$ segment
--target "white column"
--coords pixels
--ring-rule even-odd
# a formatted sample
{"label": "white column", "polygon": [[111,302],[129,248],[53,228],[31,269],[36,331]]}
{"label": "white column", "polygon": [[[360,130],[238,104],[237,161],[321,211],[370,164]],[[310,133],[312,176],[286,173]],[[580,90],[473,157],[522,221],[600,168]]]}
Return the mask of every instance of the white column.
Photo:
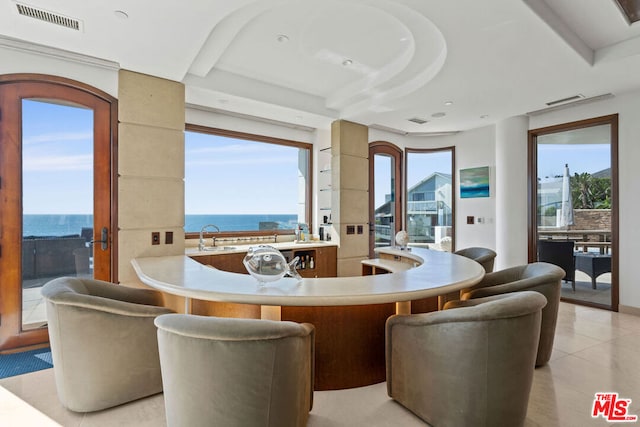
{"label": "white column", "polygon": [[495,271],[510,267],[527,263],[527,216],[528,212],[527,185],[527,148],[529,121],[527,116],[516,116],[504,120],[496,124],[496,249],[497,253]]}

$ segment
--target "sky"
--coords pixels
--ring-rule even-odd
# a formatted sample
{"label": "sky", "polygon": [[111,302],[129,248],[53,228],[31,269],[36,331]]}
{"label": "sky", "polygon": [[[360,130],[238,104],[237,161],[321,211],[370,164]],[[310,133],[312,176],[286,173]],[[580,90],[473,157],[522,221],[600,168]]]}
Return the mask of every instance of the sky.
{"label": "sky", "polygon": [[299,191],[298,172],[298,148],[229,138],[193,132],[185,132],[185,214],[298,214],[297,204]]}
{"label": "sky", "polygon": [[579,145],[571,144],[538,144],[538,177],[545,179],[563,175],[565,163],[569,165],[570,176],[574,176],[575,173],[588,173],[592,174],[607,168],[611,167],[611,149],[609,144],[583,144]]}
{"label": "sky", "polygon": [[[253,142],[186,131],[185,174],[185,214],[297,214],[299,194],[298,161],[298,148]],[[92,166],[92,135],[93,123],[92,110],[31,100],[23,100],[23,210],[25,214],[92,214],[93,201]],[[610,167],[610,148],[608,144],[573,145],[567,144],[539,144],[538,161],[539,176],[545,178],[563,174],[565,162],[569,164],[571,175],[584,172],[593,173]],[[433,172],[450,173],[450,153],[445,152],[409,153],[407,177],[409,188]],[[375,190],[376,206],[381,205],[390,191],[390,165],[376,156],[376,181]]]}
{"label": "sky", "polygon": [[[298,186],[298,148],[270,144],[258,143],[190,132],[185,135],[186,144],[185,209],[186,214],[297,214]],[[93,111],[88,109],[31,100],[23,100],[23,214],[93,214]]]}
{"label": "sky", "polygon": [[23,99],[23,214],[93,214],[93,110]]}

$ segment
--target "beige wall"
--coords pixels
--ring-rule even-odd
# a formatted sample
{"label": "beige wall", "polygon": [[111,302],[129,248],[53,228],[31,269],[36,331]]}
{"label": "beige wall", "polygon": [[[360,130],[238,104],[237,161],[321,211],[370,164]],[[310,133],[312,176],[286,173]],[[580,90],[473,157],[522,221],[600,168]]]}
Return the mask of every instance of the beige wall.
{"label": "beige wall", "polygon": [[[129,285],[140,285],[130,262],[134,257],[173,255],[184,254],[184,133],[185,115],[184,84],[132,72],[121,69],[119,73],[118,96],[119,101],[118,152],[118,282]],[[152,232],[160,232],[160,245],[152,245]],[[174,244],[165,244],[165,235],[167,231],[173,232]]]}
{"label": "beige wall", "polygon": [[[368,157],[368,128],[362,125],[342,120],[332,123],[332,142],[331,146],[332,158],[332,213],[333,225],[339,245],[337,258],[338,276],[361,276],[361,266],[360,261],[369,257],[369,243],[368,214],[369,210],[368,179],[369,166]],[[347,234],[348,225],[362,226],[363,234]]]}

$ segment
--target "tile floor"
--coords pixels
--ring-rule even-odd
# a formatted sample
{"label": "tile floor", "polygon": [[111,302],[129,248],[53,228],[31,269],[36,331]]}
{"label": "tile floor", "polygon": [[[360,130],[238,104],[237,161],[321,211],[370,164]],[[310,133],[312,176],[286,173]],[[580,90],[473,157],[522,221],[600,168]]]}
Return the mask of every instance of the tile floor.
{"label": "tile floor", "polygon": [[564,298],[606,305],[607,306],[611,305],[611,273],[604,273],[597,277],[597,289],[592,289],[592,285],[590,277],[586,274],[578,270],[575,271],[576,287],[575,291],[573,291],[570,282],[562,282],[561,295]]}
{"label": "tile floor", "polygon": [[35,329],[43,326],[47,324],[46,315],[46,306],[43,298],[41,294],[41,287],[36,287],[34,288],[29,288],[23,289],[23,299],[22,314],[23,324],[25,329]]}
{"label": "tile floor", "polygon": [[[553,355],[549,364],[535,371],[527,418],[525,426],[556,427],[612,426],[602,418],[592,419],[590,415],[595,392],[618,392],[621,398],[632,399],[628,413],[640,416],[640,317],[569,304],[561,303]],[[0,426],[5,419],[12,426],[42,426],[53,425],[89,427],[94,426],[164,426],[165,422],[162,394],[96,413],[78,414],[66,410],[58,404],[52,369],[0,380]],[[419,427],[427,425],[387,397],[385,383],[343,391],[315,392],[314,407],[308,423],[308,427],[385,426]],[[640,425],[640,421],[618,425]]]}

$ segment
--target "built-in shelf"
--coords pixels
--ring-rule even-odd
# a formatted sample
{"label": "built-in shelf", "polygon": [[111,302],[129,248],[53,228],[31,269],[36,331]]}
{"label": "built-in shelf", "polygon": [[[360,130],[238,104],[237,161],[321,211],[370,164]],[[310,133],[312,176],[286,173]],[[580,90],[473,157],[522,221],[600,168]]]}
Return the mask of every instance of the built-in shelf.
{"label": "built-in shelf", "polygon": [[331,214],[332,209],[329,197],[332,193],[332,171],[330,159],[332,147],[329,147],[320,149],[319,152],[322,156],[319,161],[319,174],[318,172],[319,179],[318,190],[321,195],[320,207],[318,209],[320,217],[328,218]]}

